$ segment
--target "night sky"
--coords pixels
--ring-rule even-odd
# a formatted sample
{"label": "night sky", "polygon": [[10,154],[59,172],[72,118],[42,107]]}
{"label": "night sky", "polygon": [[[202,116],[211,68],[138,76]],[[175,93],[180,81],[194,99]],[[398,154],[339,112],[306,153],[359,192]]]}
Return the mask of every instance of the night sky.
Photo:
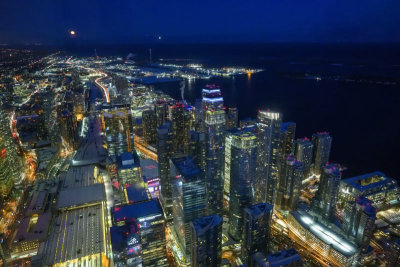
{"label": "night sky", "polygon": [[198,0],[173,1],[165,0],[79,0],[60,1],[56,0],[2,0],[0,4],[0,43],[19,44],[36,42],[61,45],[65,44],[69,38],[68,30],[75,30],[77,39],[84,43],[117,44],[115,43],[150,42],[179,43],[188,42],[347,42],[400,42],[400,0],[246,0]]}

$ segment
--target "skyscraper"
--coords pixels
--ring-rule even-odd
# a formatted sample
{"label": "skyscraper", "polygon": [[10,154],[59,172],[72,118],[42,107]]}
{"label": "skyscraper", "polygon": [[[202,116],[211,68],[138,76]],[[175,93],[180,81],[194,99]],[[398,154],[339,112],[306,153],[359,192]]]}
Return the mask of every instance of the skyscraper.
{"label": "skyscraper", "polygon": [[273,208],[273,205],[266,203],[259,204],[253,205],[244,209],[243,229],[242,240],[242,259],[249,267],[251,263],[251,256],[255,253],[260,252],[266,254],[268,250],[270,239],[270,231]]}
{"label": "skyscraper", "polygon": [[328,221],[332,220],[334,216],[336,203],[337,201],[340,181],[342,174],[341,170],[341,166],[337,164],[329,164],[322,167],[322,173],[320,178],[320,182],[317,193],[312,200],[311,205],[312,209],[323,218]]}
{"label": "skyscraper", "polygon": [[132,122],[131,113],[129,105],[122,104],[110,105],[104,107],[103,112],[103,127],[105,131],[107,146],[108,156],[116,156],[122,153],[127,152],[132,152],[134,148],[133,145],[133,141]]}
{"label": "skyscraper", "polygon": [[111,236],[114,259],[118,266],[168,266],[167,262],[165,240],[165,219],[160,205],[157,199],[150,199],[152,200],[143,201],[136,204],[117,206],[113,208],[113,215],[115,226],[111,227]]}
{"label": "skyscraper", "polygon": [[173,136],[173,152],[181,152],[186,153],[188,150],[189,137],[190,125],[190,118],[189,113],[185,104],[179,102],[171,106],[171,129]]}
{"label": "skyscraper", "polygon": [[258,116],[258,151],[257,164],[255,188],[256,188],[255,197],[255,203],[261,203],[266,202],[271,203],[275,203],[275,195],[277,179],[279,158],[279,148],[281,124],[281,118],[280,113],[268,111],[259,111]]}
{"label": "skyscraper", "polygon": [[301,188],[303,176],[303,168],[301,163],[292,155],[288,155],[283,161],[281,167],[282,165],[279,175],[278,189],[276,201],[276,208],[283,210],[294,210],[296,207],[299,199]]}
{"label": "skyscraper", "polygon": [[230,136],[231,149],[230,150],[230,177],[230,191],[229,214],[229,233],[233,239],[238,240],[242,239],[243,221],[243,209],[252,204],[254,193],[254,187],[255,171],[257,155],[257,136],[251,128],[245,128],[245,129],[233,131]]}
{"label": "skyscraper", "polygon": [[190,222],[205,215],[206,202],[205,195],[205,187],[204,174],[199,167],[195,165],[191,157],[181,156],[171,159],[171,176],[173,180],[172,186],[173,204],[173,215],[174,229],[176,233],[178,243],[186,260],[190,263],[191,249],[191,235]]}
{"label": "skyscraper", "polygon": [[304,175],[303,179],[306,178],[310,175],[311,171],[312,164],[313,150],[313,144],[309,139],[305,137],[306,138],[300,138],[296,140],[296,145],[295,154],[297,159],[303,166],[303,171]]}
{"label": "skyscraper", "polygon": [[78,135],[77,128],[78,128],[76,119],[75,115],[65,108],[64,110],[58,113],[59,124],[60,126],[60,131],[62,139],[63,144],[72,151],[78,147]]}
{"label": "skyscraper", "polygon": [[226,129],[229,130],[233,129],[238,127],[238,109],[234,107],[229,107],[226,116]]}
{"label": "skyscraper", "polygon": [[197,218],[191,222],[191,232],[192,244],[191,261],[193,267],[214,266],[219,266],[221,262],[222,246],[222,225],[223,219],[218,215],[209,215],[211,216]]}
{"label": "skyscraper", "polygon": [[331,149],[332,137],[326,132],[318,132],[312,135],[313,151],[314,174],[319,175],[321,174],[322,170],[322,168],[329,160],[330,153]]}
{"label": "skyscraper", "polygon": [[190,133],[189,150],[189,154],[193,159],[197,166],[198,165],[204,172],[206,168],[206,136],[204,132],[200,132],[192,130]]}
{"label": "skyscraper", "polygon": [[166,215],[167,219],[172,215],[172,195],[170,169],[170,162],[172,147],[172,133],[170,130],[170,123],[166,122],[161,126],[157,128],[157,145],[158,165],[158,169],[160,184],[160,201]]}
{"label": "skyscraper", "polygon": [[283,122],[282,121],[280,133],[281,132],[280,136],[279,153],[279,163],[283,160],[285,156],[289,154],[293,154],[294,152],[295,139],[296,123],[292,122]]}
{"label": "skyscraper", "polygon": [[225,130],[225,112],[221,109],[210,109],[205,112],[205,124],[206,146],[205,157],[206,155],[206,179],[207,201],[207,210],[208,214],[222,214],[223,188],[224,152]]}
{"label": "skyscraper", "polygon": [[157,121],[156,114],[153,110],[146,110],[142,112],[142,116],[143,134],[144,139],[147,144],[153,144],[156,142],[157,134],[156,129],[157,125]]}
{"label": "skyscraper", "polygon": [[216,109],[223,109],[223,99],[222,94],[220,88],[220,86],[213,84],[209,85],[208,83],[203,90],[202,88],[202,104],[203,110]]}
{"label": "skyscraper", "polygon": [[156,123],[157,127],[159,127],[163,125],[166,121],[168,116],[168,105],[166,101],[162,100],[158,100],[154,105],[154,107],[156,118]]}
{"label": "skyscraper", "polygon": [[363,253],[367,252],[369,244],[375,229],[375,222],[377,210],[373,205],[372,201],[364,197],[359,197],[356,201],[347,206],[344,213],[343,228],[344,232],[349,236],[353,237],[356,243],[360,248]]}

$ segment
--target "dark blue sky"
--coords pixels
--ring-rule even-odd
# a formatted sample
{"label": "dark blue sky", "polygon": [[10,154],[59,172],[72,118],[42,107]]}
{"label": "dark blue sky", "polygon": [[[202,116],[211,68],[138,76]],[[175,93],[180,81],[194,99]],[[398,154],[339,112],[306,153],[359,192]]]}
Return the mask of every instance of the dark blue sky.
{"label": "dark blue sky", "polygon": [[[57,0],[2,0],[0,4],[0,43],[11,43],[41,42],[45,44],[65,44],[72,41],[86,43],[100,43],[107,44],[157,41],[170,43],[185,42],[400,42],[400,0],[227,0],[187,0],[183,1],[157,0],[67,0],[63,1]],[[71,28],[77,32],[76,40],[69,40],[68,32]],[[156,40],[156,36],[163,36],[161,41]]]}

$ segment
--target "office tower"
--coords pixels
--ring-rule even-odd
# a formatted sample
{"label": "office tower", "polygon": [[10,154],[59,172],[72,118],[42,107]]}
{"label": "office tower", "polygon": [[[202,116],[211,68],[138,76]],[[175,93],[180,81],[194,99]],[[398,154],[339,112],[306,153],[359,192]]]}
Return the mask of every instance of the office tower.
{"label": "office tower", "polygon": [[162,209],[157,199],[152,199],[138,203],[129,205],[114,206],[113,213],[114,225],[111,229],[111,239],[115,265],[117,266],[168,266],[167,261],[165,231],[165,220]]}
{"label": "office tower", "polygon": [[205,215],[206,202],[206,198],[204,174],[198,166],[194,164],[193,160],[189,157],[185,156],[181,156],[171,159],[171,176],[173,179],[172,189],[173,203],[173,217],[174,227],[178,244],[181,249],[185,259],[190,263],[191,249],[191,237],[190,222]]}
{"label": "office tower", "polygon": [[257,155],[257,137],[250,127],[242,130],[238,130],[232,133],[230,137],[231,146],[230,153],[230,191],[229,214],[229,234],[236,240],[242,239],[243,221],[243,209],[252,204],[254,194],[254,190],[253,186],[258,186],[254,183],[255,175],[255,171]]}
{"label": "office tower", "polygon": [[179,102],[171,106],[171,128],[173,136],[173,152],[181,152],[186,153],[188,150],[189,137],[190,125],[190,116],[188,111],[187,106]]}
{"label": "office tower", "polygon": [[367,252],[369,244],[375,229],[375,222],[377,210],[373,205],[372,201],[364,197],[359,197],[356,201],[351,203],[344,211],[343,230],[348,237],[353,237],[356,243],[359,247],[363,253]]}
{"label": "office tower", "polygon": [[23,177],[22,175],[23,169],[23,165],[21,157],[19,155],[19,150],[18,145],[14,136],[16,134],[11,132],[10,125],[10,118],[6,111],[0,107],[0,189],[2,192],[3,196],[8,195],[11,190],[13,185],[16,186],[21,185]]}
{"label": "office tower", "polygon": [[314,174],[319,175],[321,174],[322,170],[322,166],[324,166],[329,160],[330,153],[331,149],[332,137],[326,132],[319,132],[312,135],[313,151],[313,162],[314,166],[313,170]]}
{"label": "office tower", "polygon": [[203,90],[202,88],[202,108],[204,112],[204,110],[217,109],[222,109],[224,108],[223,101],[222,92],[221,94],[220,86],[213,84],[209,85],[207,84]]}
{"label": "office tower", "polygon": [[364,196],[373,201],[374,205],[379,211],[391,208],[397,205],[399,198],[399,188],[396,180],[386,176],[384,173],[376,171],[371,173],[366,174],[341,180],[339,193],[338,206],[341,208],[345,207],[349,202],[355,202],[359,196]]}
{"label": "office tower", "polygon": [[143,184],[143,180],[141,175],[139,158],[135,155],[134,155],[130,152],[120,154],[117,158],[117,164],[118,178],[119,182],[121,185],[132,184]]}
{"label": "office tower", "polygon": [[156,113],[152,110],[146,110],[142,112],[142,117],[143,133],[144,141],[148,144],[153,144],[156,142],[157,134],[156,130],[157,126],[157,122]]}
{"label": "office tower", "polygon": [[234,129],[238,127],[238,109],[233,107],[229,107],[226,116],[226,129],[229,130]]}
{"label": "office tower", "polygon": [[158,169],[160,184],[160,201],[167,218],[168,219],[172,216],[172,195],[170,171],[170,162],[172,147],[172,133],[170,129],[170,123],[166,122],[161,126],[157,128],[157,147],[158,165]]}
{"label": "office tower", "polygon": [[166,101],[162,100],[157,100],[154,106],[155,113],[156,117],[156,123],[157,127],[159,127],[163,125],[166,121],[168,116],[168,105]]}
{"label": "office tower", "polygon": [[218,215],[209,215],[211,216],[197,218],[190,223],[191,227],[192,250],[191,253],[191,262],[193,267],[214,266],[220,266],[222,253],[222,227],[223,219]]}
{"label": "office tower", "polygon": [[303,174],[303,168],[301,163],[292,155],[289,155],[283,160],[279,174],[278,190],[276,200],[276,208],[283,210],[293,210],[296,208],[300,195],[301,188],[302,184]]}
{"label": "office tower", "polygon": [[58,117],[62,142],[62,143],[66,149],[71,151],[77,149],[79,143],[78,136],[78,128],[76,118],[73,113],[72,113],[66,109],[62,110],[64,111],[59,112]]}
{"label": "office tower", "polygon": [[222,215],[223,187],[224,156],[225,122],[225,110],[219,109],[214,110],[210,109],[205,112],[205,124],[206,146],[206,181],[207,203],[207,210],[208,214],[217,214]]}
{"label": "office tower", "polygon": [[311,172],[312,163],[313,149],[313,144],[309,139],[305,137],[306,138],[300,138],[296,140],[296,144],[295,153],[297,159],[303,166],[303,171],[304,175],[303,179],[309,177]]}
{"label": "office tower", "polygon": [[312,200],[311,206],[313,210],[323,218],[328,221],[332,220],[334,216],[336,204],[338,196],[340,180],[342,175],[341,166],[337,164],[328,164],[322,167],[322,171],[320,179],[320,183],[316,194]]}
{"label": "office tower", "polygon": [[272,267],[300,267],[304,265],[300,256],[294,248],[291,248],[291,249],[279,251],[268,255],[266,257],[265,255],[261,253],[257,253],[252,256],[252,264],[248,266],[250,267],[267,267],[265,266]]}
{"label": "office tower", "polygon": [[122,153],[127,152],[132,152],[134,148],[133,141],[132,122],[131,113],[129,105],[121,104],[116,105],[108,105],[103,108],[103,115],[102,120],[103,128],[105,131],[107,146],[108,156],[116,156]]}
{"label": "office tower", "polygon": [[259,111],[258,116],[258,151],[257,164],[255,188],[256,188],[255,195],[255,203],[262,203],[266,202],[271,203],[275,203],[275,194],[277,182],[279,151],[281,120],[281,116],[278,112],[264,111]]}
{"label": "office tower", "polygon": [[289,154],[293,154],[294,152],[295,139],[296,123],[292,122],[283,122],[282,121],[280,133],[281,132],[280,136],[279,153],[279,163],[283,160],[285,156]]}
{"label": "office tower", "polygon": [[270,232],[271,222],[273,210],[273,205],[266,203],[259,204],[253,205],[244,209],[243,229],[242,240],[242,249],[241,253],[243,262],[250,266],[251,262],[251,256],[255,253],[260,252],[266,254],[268,251],[269,243],[271,239]]}
{"label": "office tower", "polygon": [[196,165],[198,165],[204,172],[206,168],[206,166],[206,136],[204,132],[200,132],[192,130],[191,132],[190,130],[189,152],[190,157],[192,157]]}

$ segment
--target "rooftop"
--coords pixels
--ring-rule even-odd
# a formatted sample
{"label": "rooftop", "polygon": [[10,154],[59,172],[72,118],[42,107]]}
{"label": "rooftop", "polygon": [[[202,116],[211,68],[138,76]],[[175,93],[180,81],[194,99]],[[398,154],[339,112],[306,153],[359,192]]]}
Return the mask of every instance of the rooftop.
{"label": "rooftop", "polygon": [[152,197],[150,197],[148,192],[147,189],[140,185],[134,184],[129,184],[127,185],[126,186],[126,190],[129,203],[135,203],[145,201],[150,199]]}
{"label": "rooftop", "polygon": [[193,226],[196,231],[197,235],[201,235],[208,231],[210,229],[222,224],[222,218],[218,215],[210,215],[212,216],[201,217],[196,219],[192,221]]}
{"label": "rooftop", "polygon": [[151,200],[134,204],[127,205],[115,206],[112,211],[113,217],[115,221],[130,221],[130,220],[143,218],[149,216],[163,216],[163,212],[158,200],[152,198]]}
{"label": "rooftop", "polygon": [[322,224],[314,220],[312,216],[306,212],[302,210],[291,211],[291,214],[297,221],[300,225],[309,231],[322,241],[327,244],[331,245],[335,250],[348,257],[353,255],[357,252],[357,248],[355,246],[342,236],[333,231],[329,228]]}
{"label": "rooftop", "polygon": [[196,165],[192,159],[192,158],[185,156],[182,157],[174,158],[173,157],[172,161],[178,172],[178,174],[181,174],[185,179],[193,177],[196,177],[202,173],[201,169]]}
{"label": "rooftop", "polygon": [[361,192],[368,190],[372,188],[377,188],[388,185],[389,184],[393,184],[394,187],[396,183],[397,182],[393,179],[389,178],[384,174],[381,172],[376,171],[371,173],[366,174],[350,178],[344,179],[341,181]]}
{"label": "rooftop", "polygon": [[273,205],[272,205],[268,203],[261,203],[256,205],[248,206],[249,207],[245,208],[245,211],[251,214],[252,216],[257,217],[261,216],[268,213],[271,213],[273,209]]}
{"label": "rooftop", "polygon": [[301,261],[301,258],[297,252],[294,248],[290,248],[292,249],[275,252],[277,253],[270,254],[266,257],[268,261],[269,265],[269,267],[275,267],[284,266],[288,264],[293,263],[300,261]]}
{"label": "rooftop", "polygon": [[71,189],[60,191],[57,203],[57,209],[62,209],[75,208],[86,205],[99,203],[105,200],[106,196],[104,186],[103,184],[92,184],[94,185],[87,186]]}
{"label": "rooftop", "polygon": [[104,251],[103,237],[105,228],[101,205],[96,205],[94,206],[86,207],[63,212],[53,220],[53,230],[49,235],[41,250],[43,262],[43,265],[47,266],[90,255],[98,254]]}

